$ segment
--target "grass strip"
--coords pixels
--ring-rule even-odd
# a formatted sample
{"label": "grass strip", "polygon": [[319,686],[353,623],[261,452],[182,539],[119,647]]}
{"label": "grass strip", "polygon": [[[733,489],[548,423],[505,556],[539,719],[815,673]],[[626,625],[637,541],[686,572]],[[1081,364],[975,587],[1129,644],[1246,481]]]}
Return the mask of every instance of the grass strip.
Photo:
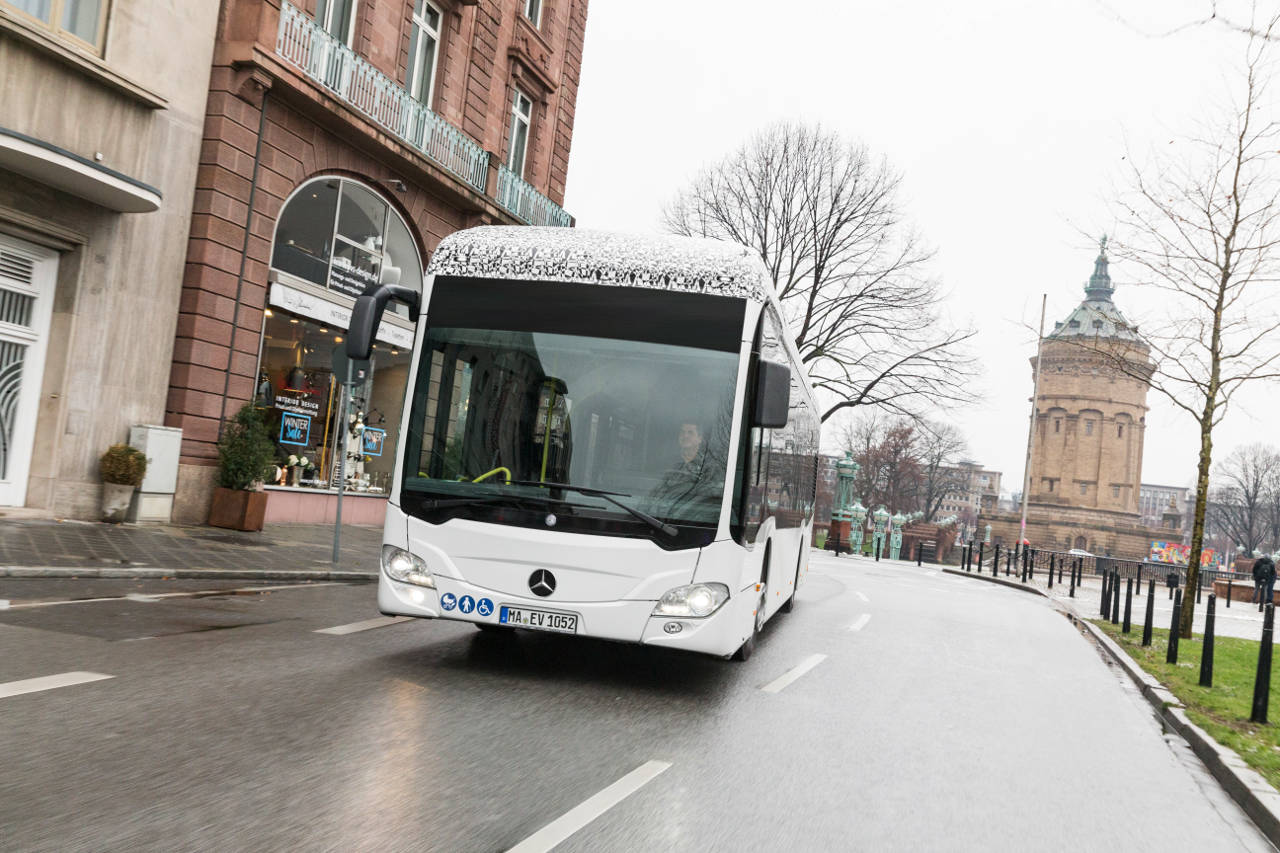
{"label": "grass strip", "polygon": [[[1122,634],[1119,626],[1103,620],[1094,620],[1094,624],[1111,636],[1130,656],[1174,694],[1185,706],[1189,718],[1219,742],[1235,751],[1274,787],[1280,790],[1280,688],[1273,673],[1268,710],[1269,724],[1258,724],[1249,722],[1260,641],[1215,636],[1214,651],[1213,687],[1198,686],[1202,645],[1201,635],[1179,641],[1178,664],[1167,664],[1168,629],[1154,629],[1152,646],[1141,646],[1142,629],[1135,625],[1130,634]],[[1280,656],[1276,656],[1273,666],[1280,665]]]}

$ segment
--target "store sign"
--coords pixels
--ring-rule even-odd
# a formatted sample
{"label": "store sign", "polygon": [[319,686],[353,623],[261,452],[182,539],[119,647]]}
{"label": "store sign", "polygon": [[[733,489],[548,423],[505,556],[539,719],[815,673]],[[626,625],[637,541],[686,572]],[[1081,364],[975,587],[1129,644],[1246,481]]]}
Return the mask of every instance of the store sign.
{"label": "store sign", "polygon": [[312,416],[319,416],[320,402],[315,396],[304,392],[285,389],[275,392],[273,407],[281,411]]}
{"label": "store sign", "polygon": [[281,429],[279,439],[279,443],[305,446],[309,444],[309,433],[312,418],[308,415],[292,413],[284,413],[281,419]]}
{"label": "store sign", "polygon": [[345,258],[339,255],[335,255],[332,260],[329,281],[329,287],[352,297],[357,297],[364,293],[368,286],[378,284],[379,280],[377,274],[353,264]]}
{"label": "store sign", "polygon": [[363,453],[368,456],[377,457],[382,456],[385,441],[386,431],[381,429],[366,428],[363,432]]}
{"label": "store sign", "polygon": [[[350,324],[351,309],[276,281],[271,286],[268,300],[270,304],[288,311],[317,320],[327,325],[345,330]],[[391,323],[384,319],[377,331],[376,338],[381,342],[407,350],[413,347],[413,331]]]}

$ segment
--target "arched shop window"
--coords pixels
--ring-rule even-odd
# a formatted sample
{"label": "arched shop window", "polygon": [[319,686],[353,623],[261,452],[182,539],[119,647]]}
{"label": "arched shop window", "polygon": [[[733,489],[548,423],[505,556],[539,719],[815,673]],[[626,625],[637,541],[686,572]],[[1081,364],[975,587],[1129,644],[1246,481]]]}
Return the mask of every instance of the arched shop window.
{"label": "arched shop window", "polygon": [[340,467],[339,450],[344,433],[347,439],[346,471],[348,487],[360,493],[387,494],[413,336],[407,321],[383,320],[364,377],[352,388],[350,414],[342,421],[341,376],[334,376],[335,352],[342,350],[353,300],[371,283],[396,283],[422,291],[422,265],[417,246],[402,218],[381,196],[357,181],[333,176],[314,179],[299,187],[286,203],[278,219],[272,254],[273,281],[264,318],[256,391],[257,405],[263,409],[277,448],[275,474],[268,485],[315,489],[337,488]]}
{"label": "arched shop window", "polygon": [[395,283],[421,291],[422,267],[416,244],[402,218],[383,198],[364,185],[352,180],[335,176],[315,179],[301,186],[286,203],[278,220],[271,264],[274,269],[353,298],[360,295],[370,283]]}

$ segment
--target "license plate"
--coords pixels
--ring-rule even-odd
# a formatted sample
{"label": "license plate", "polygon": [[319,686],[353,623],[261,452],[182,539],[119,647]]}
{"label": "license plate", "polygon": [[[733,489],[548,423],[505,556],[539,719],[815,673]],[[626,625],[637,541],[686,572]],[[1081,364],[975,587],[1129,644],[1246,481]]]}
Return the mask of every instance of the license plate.
{"label": "license plate", "polygon": [[534,629],[567,633],[577,633],[577,615],[541,610],[504,606],[500,606],[499,623]]}

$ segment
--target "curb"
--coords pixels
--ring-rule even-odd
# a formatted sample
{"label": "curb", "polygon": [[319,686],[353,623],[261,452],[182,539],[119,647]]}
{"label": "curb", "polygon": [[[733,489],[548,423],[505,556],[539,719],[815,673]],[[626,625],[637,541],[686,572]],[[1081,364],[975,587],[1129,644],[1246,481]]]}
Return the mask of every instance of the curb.
{"label": "curb", "polygon": [[1152,676],[1144,670],[1113,640],[1088,620],[1081,617],[1068,607],[1066,613],[1073,623],[1087,631],[1131,678],[1165,725],[1183,738],[1219,783],[1273,844],[1280,846],[1280,793],[1256,771],[1249,767],[1235,751],[1218,743],[1206,732],[1190,720],[1181,702]]}
{"label": "curb", "polygon": [[295,581],[321,580],[326,581],[373,582],[377,580],[376,572],[328,570],[204,569],[168,569],[149,567],[128,568],[120,567],[58,567],[0,566],[0,578],[43,579],[201,579]]}
{"label": "curb", "polygon": [[1052,598],[1047,593],[1034,587],[1025,585],[1018,581],[1006,580],[1000,577],[988,576],[977,573],[964,571],[960,569],[945,568],[941,571],[946,574],[961,577],[966,577],[1000,585],[1010,588],[1037,595],[1046,598]]}

